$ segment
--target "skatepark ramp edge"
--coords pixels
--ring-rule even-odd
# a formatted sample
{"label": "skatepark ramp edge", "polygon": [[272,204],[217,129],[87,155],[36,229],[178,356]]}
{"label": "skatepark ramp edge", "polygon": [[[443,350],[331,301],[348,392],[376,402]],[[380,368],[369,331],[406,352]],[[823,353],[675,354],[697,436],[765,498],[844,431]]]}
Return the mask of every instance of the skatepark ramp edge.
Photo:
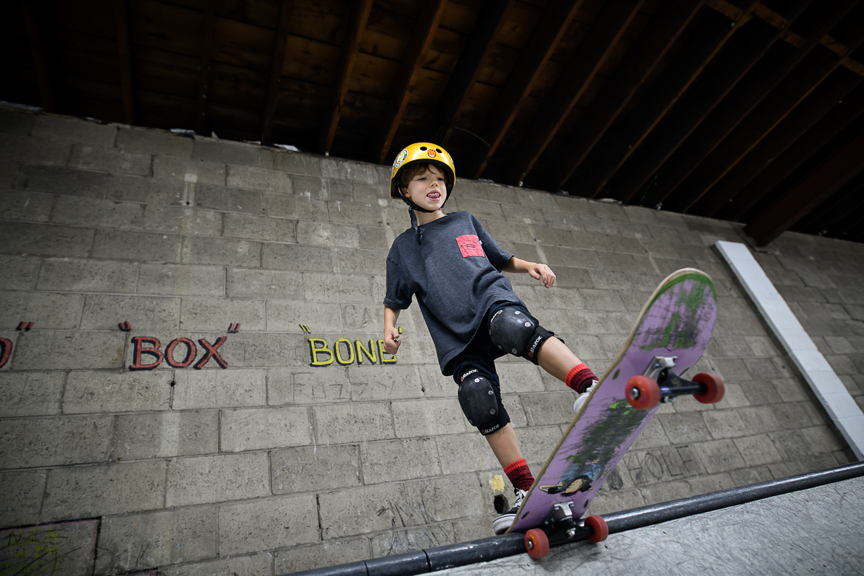
{"label": "skatepark ramp edge", "polygon": [[[760,483],[605,515],[610,534],[631,530],[697,514],[708,512],[776,496],[864,476],[864,463],[855,463],[849,465]],[[386,576],[423,574],[513,556],[525,552],[523,533],[513,533],[473,541],[362,561],[305,571],[282,576]]]}

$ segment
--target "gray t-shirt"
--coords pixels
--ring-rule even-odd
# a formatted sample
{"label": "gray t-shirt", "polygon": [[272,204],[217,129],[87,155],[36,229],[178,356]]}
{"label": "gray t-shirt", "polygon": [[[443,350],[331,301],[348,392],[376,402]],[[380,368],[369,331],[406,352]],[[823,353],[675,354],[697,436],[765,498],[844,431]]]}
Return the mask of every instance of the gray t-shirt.
{"label": "gray t-shirt", "polygon": [[487,311],[494,304],[500,302],[512,302],[524,305],[514,292],[510,280],[500,273],[514,255],[504,250],[486,230],[475,216],[469,212],[454,212],[420,227],[422,234],[422,243],[418,243],[416,233],[410,228],[395,239],[387,258],[387,284],[384,305],[401,310],[408,309],[415,294],[436,349],[442,373],[448,376],[447,363],[468,346],[480,326]]}

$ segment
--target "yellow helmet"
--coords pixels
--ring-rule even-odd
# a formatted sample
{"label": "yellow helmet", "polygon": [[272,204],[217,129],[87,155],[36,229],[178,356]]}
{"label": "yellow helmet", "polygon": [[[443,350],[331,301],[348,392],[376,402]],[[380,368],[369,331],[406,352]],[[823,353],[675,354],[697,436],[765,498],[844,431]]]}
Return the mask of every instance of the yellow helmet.
{"label": "yellow helmet", "polygon": [[447,184],[447,196],[448,200],[455,183],[455,169],[452,159],[447,151],[441,146],[427,142],[418,142],[410,145],[400,152],[393,163],[390,182],[390,196],[392,200],[402,197],[398,190],[396,176],[400,169],[415,163],[422,162],[434,164],[443,171]]}

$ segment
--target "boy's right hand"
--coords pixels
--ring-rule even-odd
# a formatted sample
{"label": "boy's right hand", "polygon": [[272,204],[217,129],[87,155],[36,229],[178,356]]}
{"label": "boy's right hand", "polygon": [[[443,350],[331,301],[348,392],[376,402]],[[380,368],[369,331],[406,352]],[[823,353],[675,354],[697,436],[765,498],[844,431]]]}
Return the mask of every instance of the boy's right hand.
{"label": "boy's right hand", "polygon": [[395,355],[397,352],[401,344],[401,335],[396,327],[385,328],[384,339],[384,349],[388,354]]}

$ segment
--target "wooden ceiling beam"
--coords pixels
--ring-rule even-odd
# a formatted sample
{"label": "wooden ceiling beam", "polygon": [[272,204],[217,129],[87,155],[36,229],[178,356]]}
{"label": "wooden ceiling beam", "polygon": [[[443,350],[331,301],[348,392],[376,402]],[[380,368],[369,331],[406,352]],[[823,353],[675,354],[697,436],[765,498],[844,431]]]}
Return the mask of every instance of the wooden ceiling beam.
{"label": "wooden ceiling beam", "polygon": [[860,84],[835,106],[781,154],[764,167],[761,172],[737,193],[733,203],[728,203],[717,213],[717,217],[730,220],[739,220],[755,207],[788,177],[822,147],[826,145],[864,112],[864,82]]}
{"label": "wooden ceiling beam", "polygon": [[514,4],[516,0],[486,0],[476,19],[471,34],[464,47],[454,70],[449,79],[435,113],[433,114],[432,127],[434,131],[433,141],[445,145],[449,139],[470,92],[477,80],[503,28],[505,12]]}
{"label": "wooden ceiling beam", "polygon": [[124,113],[126,123],[132,125],[136,124],[136,104],[132,57],[132,46],[130,33],[128,0],[115,0],[116,35],[120,73],[120,82]]}
{"label": "wooden ceiling beam", "polygon": [[[631,156],[610,184],[612,197],[628,204],[634,200],[641,204],[645,199],[637,196],[644,187],[686,139],[691,135],[716,107],[738,84],[778,39],[780,35],[778,31],[754,19],[747,22],[732,39],[720,60],[716,60],[705,69],[700,79],[684,94],[671,112]],[[799,15],[812,0],[799,0],[794,7]],[[655,205],[645,200],[645,205]]]}
{"label": "wooden ceiling beam", "polygon": [[480,135],[490,146],[480,157],[473,168],[469,168],[469,176],[476,178],[481,175],[489,159],[493,156],[517,114],[524,98],[530,93],[546,64],[575,16],[583,0],[552,0],[536,25],[526,46],[512,70],[498,97],[492,105]]}
{"label": "wooden ceiling beam", "polygon": [[745,226],[744,232],[755,240],[758,246],[765,246],[815,208],[864,171],[864,131],[861,131],[811,173],[800,183],[786,193],[762,214]]}
{"label": "wooden ceiling beam", "polygon": [[[646,90],[635,110],[621,120],[619,124],[604,135],[584,161],[577,167],[570,180],[550,179],[546,188],[554,192],[565,187],[581,196],[596,197],[619,168],[666,115],[736,31],[740,30],[749,17],[749,12],[745,11],[738,14],[739,20],[731,21],[725,16],[712,11],[705,14],[688,37],[677,54]],[[758,0],[750,0],[750,11]]]}
{"label": "wooden ceiling beam", "polygon": [[378,137],[376,146],[372,150],[372,161],[379,164],[384,163],[420,72],[435,34],[438,29],[443,12],[447,4],[447,0],[431,0],[421,3],[421,9],[408,46],[399,68],[395,81],[384,109],[381,123],[382,129]]}
{"label": "wooden ceiling beam", "polygon": [[[606,62],[620,39],[642,7],[644,0],[624,0],[606,4],[582,41],[550,94],[544,100],[529,128],[510,157],[504,182],[520,184],[557,133],[561,125],[582,96],[602,65]],[[605,85],[603,95],[594,100],[594,104],[614,93],[619,103],[622,98],[629,100],[628,95],[614,92],[621,85],[609,86],[610,82],[620,78],[620,65],[613,80]],[[642,57],[645,42],[638,42],[629,50],[630,62],[634,53]],[[581,139],[579,147],[567,155],[577,157],[589,144]],[[580,122],[572,132],[582,131],[584,122]],[[583,118],[589,117],[587,111]],[[699,3],[704,0],[694,0]]]}
{"label": "wooden ceiling beam", "polygon": [[843,57],[827,51],[816,52],[815,59],[806,58],[820,44],[821,40],[849,11],[858,0],[843,0],[799,24],[809,38],[800,49],[784,52],[781,59],[774,59],[770,68],[759,67],[713,112],[662,167],[663,176],[650,195],[650,204],[664,203],[665,208],[674,212],[687,212],[743,157],[838,66]]}
{"label": "wooden ceiling beam", "polygon": [[281,0],[276,28],[274,35],[268,88],[263,117],[261,143],[268,146],[273,144],[273,132],[279,89],[287,47],[288,28],[291,20],[291,14],[293,7],[293,0]]}
{"label": "wooden ceiling beam", "polygon": [[[643,84],[686,28],[703,4],[705,0],[680,0],[665,4],[656,13],[647,28],[630,49],[626,58],[617,68],[576,124],[552,161],[548,180],[556,191],[569,178],[627,106],[633,96]],[[513,167],[513,181],[522,182],[554,135],[566,115],[549,116],[557,111],[555,105],[543,108],[543,118],[534,125],[514,156]],[[580,58],[590,63],[599,51],[591,48],[592,44],[603,45],[603,37],[590,42],[586,39],[587,49],[579,51],[573,62],[578,71]],[[597,61],[594,71],[602,64],[611,49],[629,24],[629,18],[613,38],[605,44],[606,50]],[[576,103],[593,76],[593,71],[591,77],[587,78],[565,113]],[[626,15],[626,10],[617,4],[607,3],[605,11],[620,11]],[[518,158],[526,158],[524,162],[517,162]],[[637,12],[641,3],[631,15]]]}
{"label": "wooden ceiling beam", "polygon": [[319,134],[317,146],[319,153],[328,155],[332,145],[348,89],[354,65],[356,61],[361,40],[371,12],[372,0],[359,0],[353,3],[352,17],[342,48],[334,85],[331,93],[329,106],[325,121]]}
{"label": "wooden ceiling beam", "polygon": [[29,0],[22,0],[20,4],[24,14],[29,43],[40,92],[42,107],[47,112],[58,112],[58,100],[56,74],[53,62],[49,29],[50,25],[47,18],[47,11],[40,3]]}
{"label": "wooden ceiling beam", "polygon": [[211,75],[211,68],[215,22],[215,2],[208,0],[203,0],[202,44],[199,68],[198,98],[196,120],[196,133],[200,135],[208,135],[207,122],[207,106],[209,95],[209,87]]}
{"label": "wooden ceiling beam", "polygon": [[839,237],[840,232],[848,229],[849,225],[861,216],[864,205],[864,180],[859,176],[856,182],[852,182],[842,191],[818,208],[812,211],[792,228],[796,230],[816,235],[825,235],[831,237]]}

